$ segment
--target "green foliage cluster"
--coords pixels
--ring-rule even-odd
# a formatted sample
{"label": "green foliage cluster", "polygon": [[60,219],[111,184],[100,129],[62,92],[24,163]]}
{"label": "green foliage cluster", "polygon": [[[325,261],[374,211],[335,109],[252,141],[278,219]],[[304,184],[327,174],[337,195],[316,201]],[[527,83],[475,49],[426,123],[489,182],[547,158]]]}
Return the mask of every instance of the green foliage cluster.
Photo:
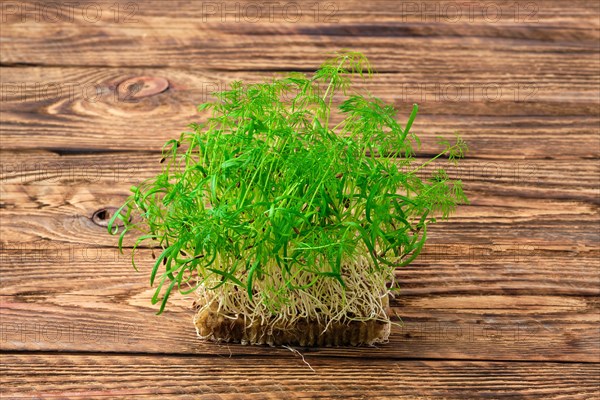
{"label": "green foliage cluster", "polygon": [[[371,77],[372,68],[362,53],[345,51],[328,60],[311,77],[296,72],[267,82],[247,84],[235,81],[229,90],[216,93],[217,100],[199,106],[199,110],[212,113],[204,124],[190,124],[191,131],[183,133],[179,139],[167,141],[163,149],[163,172],[133,188],[132,194],[109,224],[109,232],[117,234],[116,218],[124,224],[119,241],[122,247],[124,235],[133,230],[141,231],[134,247],[147,241],[163,249],[152,268],[151,283],[158,283],[153,302],[161,302],[161,313],[173,288],[189,294],[206,282],[219,278],[216,286],[231,284],[255,297],[253,282],[276,269],[285,279],[272,291],[301,290],[321,279],[329,279],[344,287],[343,265],[358,255],[369,255],[372,265],[362,273],[367,274],[408,264],[419,254],[426,240],[428,224],[435,222],[434,216],[447,217],[457,204],[466,201],[460,181],[452,181],[442,169],[427,177],[416,173],[441,155],[453,160],[463,157],[467,145],[459,138],[453,143],[443,141],[443,152],[417,166],[414,149],[421,144],[410,128],[417,113],[416,104],[404,126],[397,122],[395,109],[378,98],[351,90],[351,77]],[[334,126],[331,120],[335,95],[342,120]],[[314,279],[310,282],[297,283],[296,276],[309,272]]]}

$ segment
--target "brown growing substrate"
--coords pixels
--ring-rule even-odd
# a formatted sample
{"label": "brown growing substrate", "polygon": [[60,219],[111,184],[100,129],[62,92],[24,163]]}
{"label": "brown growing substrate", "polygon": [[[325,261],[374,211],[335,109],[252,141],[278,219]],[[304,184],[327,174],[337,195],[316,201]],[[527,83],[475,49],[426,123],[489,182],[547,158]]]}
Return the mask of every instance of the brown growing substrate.
{"label": "brown growing substrate", "polygon": [[213,307],[205,307],[197,312],[194,318],[194,322],[198,335],[202,338],[220,342],[228,342],[257,345],[266,344],[273,346],[288,345],[311,346],[349,346],[370,345],[387,342],[391,326],[390,322],[377,319],[362,321],[349,320],[345,322],[331,322],[328,327],[321,322],[304,318],[298,318],[291,324],[284,325],[273,323],[253,323],[247,326],[244,318],[227,316],[219,312]]}

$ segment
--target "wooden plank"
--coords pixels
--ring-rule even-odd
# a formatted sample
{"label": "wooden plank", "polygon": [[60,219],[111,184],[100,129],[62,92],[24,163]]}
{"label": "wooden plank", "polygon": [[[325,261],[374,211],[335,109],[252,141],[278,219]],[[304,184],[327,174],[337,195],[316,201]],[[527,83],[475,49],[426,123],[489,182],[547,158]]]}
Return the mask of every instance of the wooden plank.
{"label": "wooden plank", "polygon": [[[468,191],[472,202],[470,206],[461,206],[451,221],[438,223],[429,232],[430,242],[442,245],[458,244],[488,247],[499,245],[522,244],[532,246],[539,251],[547,250],[571,252],[585,252],[597,247],[598,239],[598,213],[595,206],[577,201],[545,200],[520,200],[509,195],[495,196],[479,192]],[[105,227],[96,224],[91,220],[94,213],[108,206],[120,206],[127,194],[124,187],[105,189],[96,184],[92,187],[72,187],[67,189],[49,186],[28,186],[11,193],[14,188],[6,187],[3,193],[5,208],[0,211],[3,222],[3,236],[0,241],[4,248],[22,249],[43,247],[51,240],[54,245],[85,244],[89,246],[115,246],[117,238],[109,235]],[[133,246],[134,235],[127,235],[125,246]],[[24,207],[19,207],[19,201],[28,196],[33,200],[25,202]],[[506,202],[503,207],[494,206],[498,202]],[[579,221],[579,215],[587,216]]]}
{"label": "wooden plank", "polygon": [[[416,293],[407,296],[403,292],[392,304],[392,313],[400,317],[402,322],[393,328],[389,343],[375,348],[314,348],[305,350],[315,355],[410,359],[530,360],[600,362],[599,305],[598,296],[583,296],[451,293],[446,294]],[[174,295],[167,311],[161,316],[154,315],[157,308],[149,303],[154,290],[140,284],[144,279],[137,280],[115,269],[113,278],[89,278],[87,273],[79,272],[74,265],[64,265],[62,276],[64,287],[45,290],[33,289],[31,293],[24,292],[0,296],[2,351],[85,351],[138,353],[217,354],[247,355],[261,353],[264,348],[255,346],[219,345],[199,340],[192,323],[192,296]],[[104,276],[114,271],[107,264]]]}
{"label": "wooden plank", "polygon": [[[124,68],[12,67],[3,69],[1,98],[4,111],[35,112],[47,107],[50,111],[69,111],[73,108],[110,107],[121,108],[123,112],[147,112],[150,106],[166,106],[175,107],[174,103],[190,102],[190,108],[178,110],[189,114],[195,104],[214,98],[211,92],[227,89],[233,81],[240,80],[250,83],[268,80],[285,75],[277,72],[229,72],[200,70],[192,71],[170,68]],[[406,73],[375,74],[371,79],[355,79],[355,89],[368,91],[377,96],[402,108],[411,106],[415,102],[427,105],[426,111],[431,114],[452,115],[459,111],[461,115],[488,115],[491,107],[485,102],[504,104],[509,109],[493,107],[496,115],[528,115],[522,108],[544,114],[554,111],[556,116],[593,115],[589,106],[598,100],[591,84],[600,81],[597,75],[583,76],[579,74],[540,76],[530,71],[512,71],[507,73],[500,70],[487,71],[476,74],[460,71],[452,71],[432,77],[427,73],[419,70]],[[116,88],[122,83],[138,76],[154,76],[169,81],[169,89],[154,94]],[[564,103],[565,108],[551,108],[556,101]],[[471,107],[460,110],[463,103],[470,103]],[[538,106],[537,102],[543,103],[544,107]],[[128,115],[118,115],[122,118]]]}
{"label": "wooden plank", "polygon": [[[572,217],[565,215],[565,223],[527,223],[527,228],[518,223],[508,224],[500,223],[472,224],[455,220],[435,227],[423,252],[410,269],[402,269],[399,277],[411,290],[429,292],[460,292],[479,293],[488,291],[528,293],[598,294],[599,266],[598,232],[593,231],[598,222],[580,223],[575,229],[569,221]],[[83,218],[56,217],[51,215],[41,219],[39,212],[37,221],[32,216],[10,217],[3,213],[3,241],[0,256],[4,275],[1,287],[5,290],[45,290],[60,282],[63,262],[79,271],[86,271],[86,278],[94,281],[103,275],[97,275],[105,266],[110,271],[131,278],[130,250],[125,249],[123,256],[114,248],[117,239],[106,234],[104,229],[91,223],[83,229],[78,228]],[[136,256],[140,267],[149,269],[153,263],[148,250],[139,250]],[[28,276],[32,273],[45,278],[43,282],[29,281]],[[130,244],[134,237],[129,237],[126,244]],[[480,232],[486,232],[485,238]]]}
{"label": "wooden plank", "polygon": [[429,361],[363,360],[359,363],[348,359],[329,359],[306,356],[314,371],[308,368],[299,357],[265,358],[167,357],[46,354],[5,354],[2,360],[2,396],[9,398],[100,398],[156,398],[235,399],[245,396],[279,399],[337,398],[352,399],[429,399],[500,398],[591,399],[600,395],[598,384],[599,365],[585,364]]}
{"label": "wooden plank", "polygon": [[[21,151],[0,151],[0,178],[7,196],[18,196],[20,190],[31,187],[35,190],[69,187],[67,188],[106,186],[114,186],[116,193],[127,194],[129,186],[157,175],[162,171],[163,165],[159,163],[161,156],[159,151],[120,152],[114,151],[70,151],[66,149],[50,151],[35,150]],[[475,192],[484,192],[494,195],[507,195],[517,197],[579,201],[594,204],[596,199],[597,178],[600,174],[600,166],[593,160],[573,160],[531,159],[513,160],[500,158],[492,159],[480,159],[468,156],[455,165],[444,160],[436,161],[423,169],[424,177],[439,168],[444,168],[452,179],[461,179],[467,190],[471,189]],[[32,199],[22,198],[22,207],[30,208]],[[415,165],[425,161],[431,156],[422,155],[415,160]],[[9,203],[5,208],[14,208]],[[11,197],[6,197],[4,201],[9,201]]]}
{"label": "wooden plank", "polygon": [[[0,150],[0,179],[6,194],[2,201],[10,202],[12,196],[19,196],[19,191],[27,187],[38,186],[68,188],[83,186],[90,188],[101,186],[106,188],[115,187],[120,196],[129,194],[129,186],[156,175],[162,171],[163,164],[158,163],[161,157],[160,150],[152,151],[117,151],[56,149],[52,151],[32,149],[28,150]],[[452,179],[461,179],[467,190],[495,195],[505,195],[530,199],[551,199],[573,201],[593,204],[597,202],[597,179],[600,174],[600,165],[593,160],[527,159],[505,159],[501,157],[486,159],[480,159],[469,154],[455,166],[445,160],[435,162],[422,169],[426,175],[439,168],[444,168]],[[33,207],[32,199],[27,197],[19,198],[19,206],[26,208]],[[425,158],[422,154],[415,163],[424,162]],[[15,206],[7,203],[4,208],[12,208]]]}
{"label": "wooden plank", "polygon": [[[308,10],[314,2],[296,2],[304,16],[296,21],[285,18],[283,10],[287,3],[279,6],[272,21],[265,17],[253,22],[252,11],[246,12],[249,1],[239,5],[242,11],[230,13],[224,17],[220,13],[210,14],[202,5],[178,3],[177,8],[157,2],[140,3],[133,19],[115,18],[110,2],[102,1],[82,16],[81,5],[71,19],[56,18],[54,9],[41,9],[38,15],[27,15],[26,7],[35,8],[33,2],[25,3],[23,8],[6,12],[5,40],[0,43],[1,63],[8,64],[142,66],[189,66],[226,70],[238,70],[314,68],[322,59],[324,53],[342,48],[373,50],[376,63],[381,70],[404,71],[415,69],[439,69],[442,63],[446,71],[465,68],[471,72],[489,70],[492,65],[500,70],[535,69],[541,74],[569,70],[568,65],[581,73],[594,74],[598,60],[595,56],[598,34],[598,11],[591,1],[570,2],[568,12],[560,1],[516,5],[509,1],[496,2],[492,11],[485,2],[477,2],[472,10],[460,10],[461,22],[447,8],[452,2],[436,3],[443,14],[417,3],[418,11],[413,13],[400,3],[388,1],[368,2],[320,2],[319,6],[331,5],[339,10],[333,20],[326,11],[315,17],[314,10]],[[219,7],[235,11],[235,2],[216,2]],[[92,22],[98,9],[105,15]],[[473,55],[478,54],[478,62],[467,62]]]}
{"label": "wooden plank", "polygon": [[[373,80],[359,86],[396,105],[400,121],[407,116],[414,102],[420,103],[420,114],[412,128],[423,138],[423,152],[436,151],[436,136],[459,132],[469,144],[471,155],[480,158],[594,158],[600,151],[596,137],[599,118],[597,112],[599,102],[596,89],[600,81],[598,74],[584,75],[580,66],[567,66],[568,74],[541,74],[530,68],[517,68],[508,72],[500,69],[472,72],[459,68],[448,73],[439,71],[433,73],[421,70],[380,75]],[[255,82],[273,75],[268,73],[187,71],[178,69],[101,68],[3,68],[1,85],[2,97],[0,113],[3,122],[0,128],[5,149],[39,148],[41,143],[45,148],[158,150],[166,140],[178,136],[191,122],[204,120],[205,116],[197,113],[194,106],[209,99],[212,91],[225,89],[230,82],[237,79]],[[166,79],[170,84],[169,90],[152,96],[134,99],[131,95],[117,95],[118,84],[135,76],[153,76]]]}
{"label": "wooden plank", "polygon": [[[204,23],[234,23],[264,25],[280,23],[310,23],[321,25],[350,22],[354,23],[369,22],[437,22],[442,25],[464,25],[468,23],[476,25],[525,25],[530,29],[543,22],[555,24],[568,28],[581,27],[581,23],[594,27],[600,25],[595,17],[598,10],[592,0],[573,0],[567,9],[561,0],[547,0],[543,3],[523,4],[517,9],[510,0],[495,1],[493,5],[486,2],[472,2],[468,6],[445,0],[438,1],[434,4],[399,4],[392,0],[376,0],[365,2],[358,0],[347,0],[343,2],[319,2],[318,6],[310,0],[300,0],[291,5],[283,2],[259,3],[251,0],[212,2],[202,6],[185,2],[177,2],[176,7],[158,0],[149,0],[138,4],[121,3],[115,19],[116,9],[107,7],[116,4],[109,1],[83,0],[70,8],[66,5],[34,8],[35,0],[26,0],[18,8],[7,6],[3,9],[5,25],[59,24],[98,27],[122,25],[137,26],[152,22],[152,29],[182,29],[189,24]],[[182,25],[168,26],[163,22],[176,18]],[[90,8],[84,16],[85,8]],[[100,16],[94,15],[97,10]],[[300,19],[297,14],[302,14]]]}
{"label": "wooden plank", "polygon": [[[597,162],[581,161],[573,168],[572,164],[553,161],[536,161],[521,167],[501,161],[481,164],[475,160],[464,165],[465,170],[449,170],[454,174],[465,179],[466,192],[472,204],[459,207],[452,221],[439,224],[429,232],[432,243],[484,246],[520,244],[533,246],[538,250],[586,252],[597,247],[598,233],[594,228],[599,220],[595,183],[598,167]],[[44,247],[46,241],[52,241],[54,245],[85,244],[89,246],[115,246],[116,238],[106,234],[106,228],[95,224],[91,218],[95,212],[106,207],[119,207],[128,195],[130,186],[157,172],[155,160],[157,156],[142,154],[133,156],[128,153],[105,155],[56,157],[47,153],[20,154],[9,153],[3,166],[0,215],[3,220],[3,236],[0,240],[4,248],[22,249]],[[132,239],[128,239],[126,245],[132,245]],[[587,218],[578,220],[583,214]]]}
{"label": "wooden plank", "polygon": [[[419,258],[409,266],[400,269],[395,273],[403,296],[444,295],[564,295],[587,296],[600,295],[598,283],[600,279],[600,252],[595,248],[568,251],[553,249],[539,249],[534,246],[518,242],[494,245],[459,243],[442,243],[438,240],[428,243]],[[143,292],[150,290],[147,275],[153,264],[150,250],[143,249],[136,252],[137,265],[144,273],[136,274],[131,264],[131,251],[125,250],[123,255],[115,248],[88,245],[63,245],[49,242],[22,249],[0,249],[0,256],[2,281],[0,285],[0,295],[25,296],[55,296],[64,293],[86,293],[102,288],[103,292],[112,296],[127,296],[128,291]]]}
{"label": "wooden plank", "polygon": [[[594,228],[599,220],[596,191],[597,163],[581,161],[574,167],[571,161],[539,160],[521,165],[506,161],[466,160],[460,169],[449,168],[451,176],[463,179],[472,205],[461,206],[450,222],[440,224],[431,229],[428,245],[413,269],[399,275],[408,291],[438,293],[526,292],[585,295],[598,293],[597,282],[598,233]],[[60,273],[63,264],[71,265],[78,271],[90,271],[83,281],[105,286],[111,284],[101,272],[105,264],[113,274],[118,267],[122,276],[130,276],[128,253],[120,256],[114,247],[117,239],[107,234],[106,229],[93,223],[91,217],[95,211],[108,206],[119,206],[127,195],[129,186],[158,172],[160,168],[153,153],[123,153],[64,155],[46,152],[3,152],[2,159],[1,189],[3,230],[1,254],[4,266],[3,293],[33,292],[60,288],[65,284]],[[43,264],[45,273],[41,283],[28,281],[27,274],[38,271]],[[151,266],[152,262],[147,251],[140,256],[141,262]],[[125,245],[131,245],[133,239],[127,239]]]}
{"label": "wooden plank", "polygon": [[[450,21],[437,13],[457,2],[346,1],[317,3],[318,16],[312,2],[294,2],[306,12],[298,22],[283,19],[282,3],[274,4],[275,21],[226,20],[216,12],[203,19],[204,3],[122,2],[115,21],[114,1],[77,3],[73,21],[48,21],[47,5],[33,1],[15,3],[29,9],[26,23],[10,3],[0,5],[2,21],[0,97],[1,171],[0,306],[1,398],[169,397],[234,399],[246,395],[269,398],[600,398],[600,248],[598,112],[600,9],[591,1],[559,2],[494,2],[504,13],[497,22],[482,17],[490,2],[475,2],[474,21]],[[471,146],[470,158],[449,173],[464,180],[472,205],[461,207],[452,221],[434,227],[427,249],[415,263],[396,272],[402,290],[391,306],[403,325],[393,327],[390,343],[374,348],[301,349],[314,372],[287,349],[214,344],[198,341],[192,323],[191,296],[174,295],[166,314],[156,317],[148,281],[149,249],[139,250],[143,273],[134,273],[127,255],[118,255],[114,239],[89,219],[95,210],[122,203],[130,185],[158,172],[158,149],[190,122],[204,119],[195,113],[195,105],[234,79],[257,81],[283,70],[313,71],[328,53],[343,46],[365,51],[383,74],[362,86],[400,109],[400,120],[417,101],[422,109],[414,128],[424,140],[423,154],[433,154],[434,135],[459,131]],[[168,90],[133,101],[115,96],[119,84],[130,77],[152,76],[168,80]],[[103,17],[95,24],[77,14],[85,6],[102,9]],[[218,7],[251,7],[258,2],[215,2]],[[131,9],[136,22],[126,20]],[[98,88],[101,97],[89,101]],[[47,10],[36,16],[35,7]]]}

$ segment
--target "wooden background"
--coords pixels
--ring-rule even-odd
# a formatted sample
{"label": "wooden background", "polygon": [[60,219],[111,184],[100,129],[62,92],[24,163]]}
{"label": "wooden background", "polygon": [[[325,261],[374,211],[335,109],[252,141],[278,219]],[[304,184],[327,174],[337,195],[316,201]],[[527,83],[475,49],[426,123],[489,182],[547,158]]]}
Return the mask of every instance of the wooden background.
{"label": "wooden background", "polygon": [[[600,397],[599,133],[600,9],[595,1],[426,2],[341,0],[329,2],[218,2],[184,1],[81,2],[72,9],[66,3],[1,2],[1,271],[1,394],[3,398],[170,398],[234,399],[250,393],[259,398],[563,398],[591,399]],[[423,137],[423,154],[434,152],[435,136],[459,131],[472,149],[466,161],[450,173],[463,179],[471,204],[460,208],[452,221],[434,226],[425,253],[412,265],[397,272],[403,289],[393,305],[405,325],[393,328],[389,344],[373,348],[299,348],[312,369],[288,349],[208,344],[197,340],[192,324],[191,299],[178,296],[164,315],[155,317],[147,271],[135,274],[128,256],[115,251],[116,239],[106,234],[101,218],[91,218],[98,210],[121,205],[133,184],[159,171],[160,146],[199,118],[194,107],[233,79],[258,80],[283,70],[314,71],[330,52],[344,47],[363,51],[382,74],[364,86],[408,115],[413,102],[419,102],[421,112],[412,128]],[[126,86],[147,75],[150,85],[169,82],[165,91]],[[148,250],[141,250],[140,257],[149,261]]]}

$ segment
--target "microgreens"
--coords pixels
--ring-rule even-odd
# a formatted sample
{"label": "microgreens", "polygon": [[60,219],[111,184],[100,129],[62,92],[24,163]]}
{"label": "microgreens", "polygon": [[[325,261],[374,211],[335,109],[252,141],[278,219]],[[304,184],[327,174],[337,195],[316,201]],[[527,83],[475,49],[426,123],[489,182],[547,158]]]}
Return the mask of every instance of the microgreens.
{"label": "microgreens", "polygon": [[[421,168],[442,155],[453,161],[464,156],[466,145],[459,137],[453,143],[440,139],[444,149],[429,161],[418,165],[414,149],[420,145],[418,137],[410,130],[419,108],[415,104],[404,126],[397,121],[394,107],[371,95],[351,90],[351,77],[371,77],[372,70],[367,58],[358,52],[344,51],[324,63],[311,77],[297,72],[262,83],[233,82],[229,90],[215,93],[216,100],[199,106],[199,111],[211,113],[204,124],[195,123],[176,140],[170,140],[162,147],[162,173],[131,188],[132,194],[110,222],[109,231],[116,235],[116,218],[124,223],[118,245],[122,249],[124,235],[133,230],[141,231],[133,250],[145,242],[162,249],[152,268],[151,285],[158,284],[152,302],[161,302],[159,313],[163,311],[170,293],[176,288],[183,293],[191,293],[200,287],[213,291],[226,285],[232,291],[243,291],[250,301],[276,313],[298,293],[325,282],[343,292],[350,274],[343,266],[361,258],[360,268],[352,270],[359,276],[388,276],[394,268],[406,265],[417,257],[426,240],[428,224],[435,222],[434,216],[447,217],[458,204],[466,201],[460,181],[451,180],[443,169],[423,178]],[[341,94],[344,98],[335,109],[334,102]]]}

